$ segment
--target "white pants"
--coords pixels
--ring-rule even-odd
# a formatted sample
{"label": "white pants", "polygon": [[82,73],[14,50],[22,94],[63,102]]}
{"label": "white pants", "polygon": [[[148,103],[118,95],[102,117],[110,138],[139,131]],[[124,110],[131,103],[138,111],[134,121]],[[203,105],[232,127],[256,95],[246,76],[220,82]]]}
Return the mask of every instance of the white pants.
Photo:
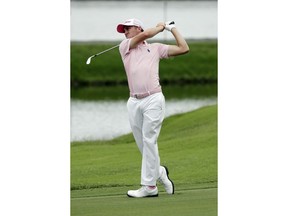
{"label": "white pants", "polygon": [[159,177],[160,161],[158,150],[158,146],[157,141],[165,114],[165,99],[161,91],[160,93],[156,93],[142,99],[138,99],[130,97],[127,103],[130,125],[137,145],[142,155],[141,180],[141,185],[156,186],[156,182]]}

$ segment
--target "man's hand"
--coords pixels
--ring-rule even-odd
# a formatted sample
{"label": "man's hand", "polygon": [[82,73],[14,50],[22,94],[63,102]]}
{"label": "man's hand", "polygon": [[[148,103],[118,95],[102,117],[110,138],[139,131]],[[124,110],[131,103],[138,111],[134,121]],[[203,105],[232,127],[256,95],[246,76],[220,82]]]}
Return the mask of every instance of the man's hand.
{"label": "man's hand", "polygon": [[171,29],[175,27],[176,27],[175,24],[175,22],[173,21],[168,21],[166,22],[165,23],[165,29],[169,31],[173,30]]}
{"label": "man's hand", "polygon": [[161,30],[161,32],[164,31],[165,27],[165,23],[163,22],[161,22],[157,24],[156,27],[160,27],[164,29]]}

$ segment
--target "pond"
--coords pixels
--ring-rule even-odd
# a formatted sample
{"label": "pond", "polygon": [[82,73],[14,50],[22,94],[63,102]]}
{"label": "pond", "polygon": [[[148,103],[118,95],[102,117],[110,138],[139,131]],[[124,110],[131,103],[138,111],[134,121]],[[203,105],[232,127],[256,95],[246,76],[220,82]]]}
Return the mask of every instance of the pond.
{"label": "pond", "polygon": [[[131,131],[128,119],[128,114],[126,106],[127,100],[105,101],[91,101],[75,100],[71,100],[71,141],[98,140],[105,140],[112,139],[118,136],[126,134],[131,132]],[[175,114],[180,113],[191,111],[207,105],[212,105],[217,103],[217,97],[210,97],[208,98],[184,99],[179,100],[175,99],[166,100],[166,109],[165,116],[167,117]]]}

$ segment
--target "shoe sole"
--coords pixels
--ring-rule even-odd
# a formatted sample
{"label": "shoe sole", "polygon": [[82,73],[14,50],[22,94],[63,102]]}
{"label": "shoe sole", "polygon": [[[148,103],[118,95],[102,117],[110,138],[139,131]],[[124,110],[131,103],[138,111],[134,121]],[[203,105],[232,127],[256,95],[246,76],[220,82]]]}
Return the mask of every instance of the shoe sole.
{"label": "shoe sole", "polygon": [[130,196],[128,193],[127,195],[128,197],[133,198],[149,198],[158,197],[158,194],[145,196],[143,197],[138,197]]}
{"label": "shoe sole", "polygon": [[173,181],[169,178],[169,172],[167,167],[166,166],[162,166],[165,168],[167,176],[169,180],[172,184],[173,190],[172,189],[172,194],[174,194],[174,185]]}

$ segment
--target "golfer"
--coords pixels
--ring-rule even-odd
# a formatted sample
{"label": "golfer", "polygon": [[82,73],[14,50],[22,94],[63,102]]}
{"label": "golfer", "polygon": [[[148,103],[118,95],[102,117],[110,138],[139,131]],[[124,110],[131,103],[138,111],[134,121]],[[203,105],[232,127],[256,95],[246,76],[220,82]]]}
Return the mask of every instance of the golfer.
{"label": "golfer", "polygon": [[[130,92],[130,97],[127,104],[130,125],[137,145],[142,155],[141,180],[141,188],[137,190],[129,190],[127,194],[130,197],[154,197],[158,195],[157,181],[164,185],[165,190],[169,194],[174,194],[174,183],[169,179],[167,166],[160,166],[160,159],[158,149],[157,141],[165,113],[165,99],[162,93],[161,86],[159,82],[159,63],[160,59],[166,58],[183,54],[189,52],[189,48],[186,42],[176,28],[174,22],[159,22],[156,27],[144,29],[143,24],[140,20],[134,18],[127,20],[123,23],[118,24],[117,31],[124,34],[126,38],[120,44],[119,49],[126,73]],[[170,31],[176,40],[177,45],[167,45],[159,43],[148,44],[146,39],[151,38],[165,29]]]}

